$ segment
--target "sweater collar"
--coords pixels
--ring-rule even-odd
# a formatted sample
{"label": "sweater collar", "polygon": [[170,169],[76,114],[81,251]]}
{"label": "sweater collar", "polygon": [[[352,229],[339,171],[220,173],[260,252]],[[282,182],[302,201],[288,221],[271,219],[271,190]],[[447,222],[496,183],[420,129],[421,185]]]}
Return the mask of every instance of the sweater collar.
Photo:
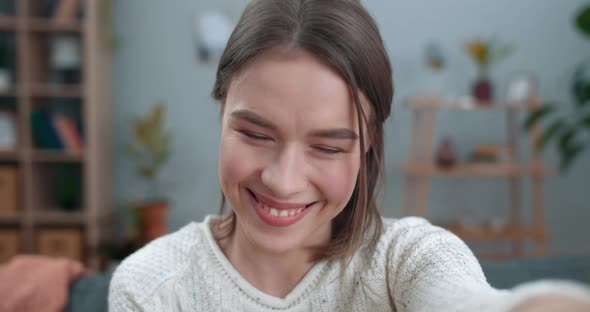
{"label": "sweater collar", "polygon": [[317,263],[307,272],[303,278],[291,292],[286,297],[282,298],[269,295],[259,290],[250,284],[235,268],[227,258],[220,248],[213,236],[211,229],[211,223],[219,219],[218,216],[210,215],[206,217],[204,222],[200,224],[205,234],[209,247],[209,252],[211,252],[222,271],[233,283],[238,289],[256,303],[272,308],[279,309],[284,309],[289,308],[295,305],[310,294],[322,278],[326,278],[326,274],[330,261],[321,261]]}

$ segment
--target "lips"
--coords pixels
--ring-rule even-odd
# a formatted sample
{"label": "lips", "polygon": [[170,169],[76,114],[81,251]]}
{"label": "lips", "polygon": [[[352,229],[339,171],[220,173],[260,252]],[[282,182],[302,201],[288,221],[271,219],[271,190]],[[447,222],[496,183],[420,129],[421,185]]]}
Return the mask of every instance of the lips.
{"label": "lips", "polygon": [[318,202],[317,201],[309,203],[288,203],[276,201],[247,189],[251,202],[260,218],[267,223],[274,226],[287,226],[295,223],[305,216],[311,206]]}

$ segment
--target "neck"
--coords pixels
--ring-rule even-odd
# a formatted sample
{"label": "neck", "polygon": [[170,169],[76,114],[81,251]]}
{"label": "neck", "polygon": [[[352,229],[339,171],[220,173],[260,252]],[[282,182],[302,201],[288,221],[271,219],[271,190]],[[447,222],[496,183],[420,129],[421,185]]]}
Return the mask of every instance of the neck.
{"label": "neck", "polygon": [[222,250],[234,267],[252,286],[269,295],[281,298],[283,298],[291,292],[313,266],[314,262],[310,261],[311,257],[311,253],[308,249],[302,250],[294,250],[282,253],[273,253],[261,248],[247,239],[240,230],[238,225],[233,235],[223,240],[218,242]]}

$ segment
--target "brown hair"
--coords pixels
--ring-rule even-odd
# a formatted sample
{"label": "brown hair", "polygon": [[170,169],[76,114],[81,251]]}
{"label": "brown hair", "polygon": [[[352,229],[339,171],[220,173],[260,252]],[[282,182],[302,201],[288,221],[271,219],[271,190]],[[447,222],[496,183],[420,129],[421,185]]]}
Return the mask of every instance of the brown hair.
{"label": "brown hair", "polygon": [[[349,259],[367,237],[372,245],[377,241],[382,229],[382,219],[377,205],[378,185],[382,180],[383,156],[383,124],[390,113],[393,94],[393,86],[391,65],[375,22],[357,0],[254,0],[248,4],[230,38],[220,61],[212,96],[224,104],[232,78],[256,57],[274,48],[282,48],[287,51],[305,50],[333,68],[349,85],[357,109],[360,134],[360,146],[364,147],[364,127],[368,126],[369,149],[361,148],[361,164],[354,191],[345,208],[334,220],[331,242],[314,251],[314,260],[327,259]],[[231,211],[219,224],[227,225],[225,233],[230,236],[235,231],[236,217]],[[222,193],[220,213],[222,217],[226,198]],[[369,105],[361,105],[361,98],[366,99]],[[365,112],[362,106],[370,106],[369,112]]]}

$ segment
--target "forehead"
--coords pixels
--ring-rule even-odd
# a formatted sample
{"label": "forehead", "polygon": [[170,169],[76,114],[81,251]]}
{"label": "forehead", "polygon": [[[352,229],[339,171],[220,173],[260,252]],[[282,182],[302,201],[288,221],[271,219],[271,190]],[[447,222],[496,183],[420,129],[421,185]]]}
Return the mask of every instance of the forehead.
{"label": "forehead", "polygon": [[344,119],[349,120],[356,112],[353,103],[349,86],[338,74],[335,70],[323,63],[310,53],[302,51],[295,53],[289,53],[269,52],[259,57],[238,74],[230,84],[226,101],[226,111],[231,111],[235,109],[250,109],[262,114],[291,114],[292,117],[303,116],[307,119],[325,120]]}

